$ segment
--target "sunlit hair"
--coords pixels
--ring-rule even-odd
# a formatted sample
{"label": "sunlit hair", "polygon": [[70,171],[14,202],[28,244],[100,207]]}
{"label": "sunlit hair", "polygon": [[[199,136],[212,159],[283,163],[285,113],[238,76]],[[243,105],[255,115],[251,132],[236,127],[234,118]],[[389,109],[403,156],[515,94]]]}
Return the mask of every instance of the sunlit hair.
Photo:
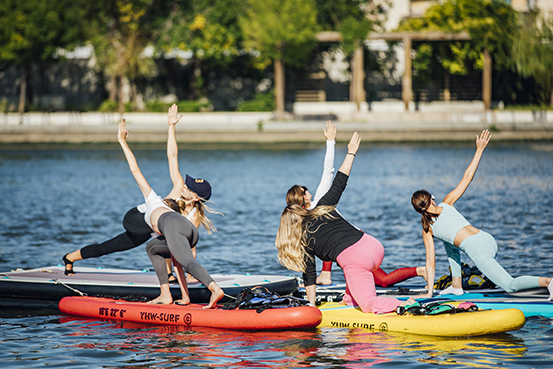
{"label": "sunlit hair", "polygon": [[[217,231],[216,227],[213,224],[210,219],[206,216],[206,212],[214,214],[219,214],[224,216],[224,214],[211,208],[206,204],[207,200],[201,198],[201,201],[195,202],[194,206],[196,209],[197,215],[201,226],[210,234]],[[173,210],[180,213],[185,216],[187,215],[185,212],[186,204],[185,200],[181,197],[177,200],[168,198],[164,199],[168,206]]]}
{"label": "sunlit hair", "polygon": [[424,231],[427,232],[429,231],[430,227],[434,222],[434,218],[436,218],[439,214],[428,212],[428,209],[431,204],[432,196],[427,190],[422,189],[413,193],[411,200],[412,205],[415,210],[422,215],[421,218],[421,223]]}
{"label": "sunlit hair", "polygon": [[307,190],[306,186],[294,185],[288,191],[286,195],[286,201],[287,205],[296,204],[301,206],[302,207],[306,208],[305,197],[304,197]]}
{"label": "sunlit hair", "polygon": [[313,257],[307,253],[306,247],[309,243],[309,233],[317,232],[315,230],[307,231],[308,223],[321,217],[329,219],[335,218],[329,213],[336,208],[333,206],[319,206],[312,210],[307,210],[297,204],[290,204],[282,211],[279,229],[276,236],[275,245],[278,252],[278,259],[281,265],[285,266],[287,269],[300,272],[305,272],[306,266],[305,259]]}

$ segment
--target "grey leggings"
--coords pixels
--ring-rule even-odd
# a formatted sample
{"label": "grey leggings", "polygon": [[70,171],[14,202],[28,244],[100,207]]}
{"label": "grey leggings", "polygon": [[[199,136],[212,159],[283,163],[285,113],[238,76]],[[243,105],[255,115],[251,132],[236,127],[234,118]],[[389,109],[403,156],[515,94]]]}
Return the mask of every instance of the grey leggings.
{"label": "grey leggings", "polygon": [[489,233],[480,230],[480,232],[465,239],[458,248],[446,242],[444,244],[449,260],[453,276],[461,276],[460,257],[460,250],[464,251],[472,260],[481,272],[491,280],[495,284],[503,289],[507,292],[515,292],[521,290],[535,288],[539,287],[539,277],[531,276],[522,276],[514,278],[495,260],[497,254],[498,248],[496,241]]}
{"label": "grey leggings", "polygon": [[168,284],[168,276],[165,257],[169,254],[189,273],[207,287],[213,280],[205,268],[196,262],[191,249],[195,246],[199,238],[197,228],[187,219],[178,213],[172,212],[168,212],[161,215],[158,221],[158,227],[165,239],[156,238],[148,242],[146,249],[148,255],[152,263],[160,284]]}

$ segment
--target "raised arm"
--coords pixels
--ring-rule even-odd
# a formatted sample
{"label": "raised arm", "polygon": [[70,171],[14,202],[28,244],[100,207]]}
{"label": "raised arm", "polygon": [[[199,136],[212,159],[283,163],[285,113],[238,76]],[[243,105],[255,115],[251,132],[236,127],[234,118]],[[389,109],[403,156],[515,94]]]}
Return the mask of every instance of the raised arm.
{"label": "raised arm", "polygon": [[336,129],[334,124],[330,121],[328,121],[324,130],[324,135],[327,141],[326,146],[326,150],[324,162],[323,173],[315,194],[312,200],[312,206],[314,207],[318,202],[326,193],[331,187],[334,173],[335,143]]}
{"label": "raised arm", "polygon": [[447,204],[452,205],[462,196],[472,181],[476,172],[484,150],[491,138],[491,136],[488,130],[484,130],[480,136],[476,135],[476,151],[472,160],[465,172],[462,179],[455,189],[448,194],[444,199],[443,202]]}
{"label": "raised arm", "polygon": [[360,141],[359,133],[355,132],[354,133],[348,145],[348,152],[339,170],[341,172],[349,176],[353,163],[354,159],[359,147]]}
{"label": "raised arm", "polygon": [[127,140],[129,134],[126,125],[125,119],[122,119],[119,124],[118,141],[122,148],[130,168],[131,172],[133,175],[142,192],[142,193],[145,198],[149,196],[151,191],[151,187],[150,186],[143,175],[138,165],[135,157],[128,145]]}
{"label": "raised arm", "polygon": [[178,108],[176,104],[174,104],[169,108],[168,115],[168,128],[167,153],[170,176],[173,184],[173,188],[167,197],[175,199],[179,198],[184,184],[184,180],[179,168],[178,161],[178,147],[176,139],[176,130],[175,126],[184,115],[178,115]]}

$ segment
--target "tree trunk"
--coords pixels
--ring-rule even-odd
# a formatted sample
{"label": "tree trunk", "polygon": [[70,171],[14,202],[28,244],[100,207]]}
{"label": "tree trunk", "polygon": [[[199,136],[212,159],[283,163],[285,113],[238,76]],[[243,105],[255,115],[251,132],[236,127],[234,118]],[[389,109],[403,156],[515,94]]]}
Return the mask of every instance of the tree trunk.
{"label": "tree trunk", "polygon": [[483,76],[482,99],[483,99],[485,110],[491,110],[491,99],[492,85],[491,87],[492,81],[492,61],[491,56],[488,50],[484,48],[484,55]]}
{"label": "tree trunk", "polygon": [[553,73],[551,77],[550,94],[550,106],[552,106],[553,108]]}
{"label": "tree trunk", "polygon": [[124,77],[121,73],[118,77],[118,110],[120,117],[120,119],[123,119],[124,110],[123,91]]}
{"label": "tree trunk", "polygon": [[275,92],[276,114],[277,120],[283,120],[284,116],[285,87],[284,68],[284,63],[281,59],[274,60],[275,78]]}
{"label": "tree trunk", "polygon": [[355,51],[355,73],[353,77],[355,80],[355,101],[357,108],[357,110],[359,113],[361,104],[365,100],[364,79],[364,51],[362,43],[359,44]]}
{"label": "tree trunk", "polygon": [[411,56],[412,42],[411,38],[408,37],[403,40],[404,43],[405,59],[404,71],[402,85],[402,97],[405,107],[405,111],[408,111],[409,105],[413,98],[412,85],[412,61]]}
{"label": "tree trunk", "polygon": [[23,66],[23,70],[20,89],[19,106],[20,121],[19,124],[22,125],[23,123],[23,116],[25,112],[25,108],[27,91],[27,83],[30,72],[30,65],[26,64],[24,65]]}
{"label": "tree trunk", "polygon": [[107,87],[109,96],[109,100],[115,102],[117,99],[117,82],[116,77],[112,75],[112,76],[109,77],[109,82],[108,80]]}
{"label": "tree trunk", "polygon": [[137,103],[137,88],[136,84],[134,80],[128,82],[130,82],[130,94],[132,110],[134,111],[138,110]]}

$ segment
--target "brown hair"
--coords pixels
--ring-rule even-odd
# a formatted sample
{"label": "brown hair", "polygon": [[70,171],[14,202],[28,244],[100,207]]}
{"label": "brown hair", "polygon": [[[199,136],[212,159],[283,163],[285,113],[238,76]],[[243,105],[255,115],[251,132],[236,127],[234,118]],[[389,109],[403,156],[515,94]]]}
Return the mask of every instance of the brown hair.
{"label": "brown hair", "polygon": [[287,205],[296,204],[304,208],[306,208],[305,200],[304,196],[307,190],[306,186],[294,185],[288,191],[286,195],[286,201]]}
{"label": "brown hair", "polygon": [[413,193],[411,200],[412,205],[415,210],[422,215],[421,218],[421,223],[424,231],[428,232],[430,228],[430,225],[434,223],[434,218],[438,216],[439,214],[432,213],[428,212],[428,208],[431,204],[432,196],[427,190],[422,189]]}

